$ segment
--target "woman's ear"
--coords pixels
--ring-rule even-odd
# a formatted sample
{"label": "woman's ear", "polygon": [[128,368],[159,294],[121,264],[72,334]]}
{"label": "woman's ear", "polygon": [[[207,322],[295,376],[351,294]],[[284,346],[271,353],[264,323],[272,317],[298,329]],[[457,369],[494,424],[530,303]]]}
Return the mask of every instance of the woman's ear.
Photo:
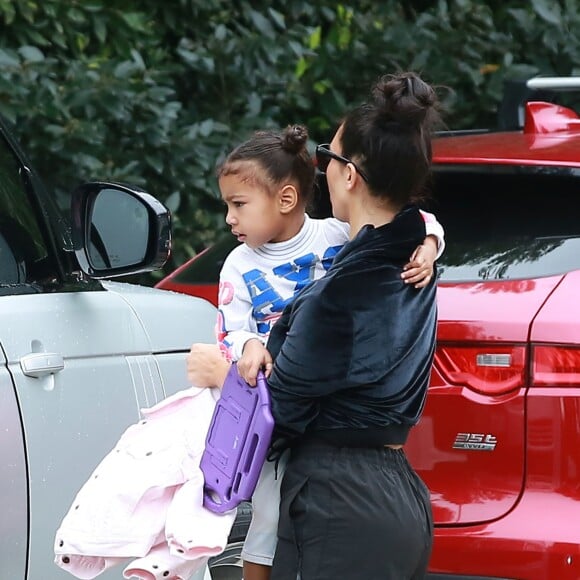
{"label": "woman's ear", "polygon": [[356,186],[357,186],[359,182],[362,178],[360,174],[352,163],[348,163],[345,167],[346,167],[346,173],[345,177],[346,181],[346,190],[352,190]]}
{"label": "woman's ear", "polygon": [[291,212],[295,209],[299,202],[299,195],[295,187],[290,184],[285,184],[278,192],[278,200],[280,212],[284,214],[287,214]]}

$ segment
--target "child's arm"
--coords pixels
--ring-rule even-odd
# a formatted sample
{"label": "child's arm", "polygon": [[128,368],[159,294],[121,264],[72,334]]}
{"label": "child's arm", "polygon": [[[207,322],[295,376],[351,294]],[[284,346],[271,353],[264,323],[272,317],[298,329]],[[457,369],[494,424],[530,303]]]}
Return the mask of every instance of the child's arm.
{"label": "child's arm", "polygon": [[269,352],[261,341],[257,339],[250,339],[245,343],[242,356],[238,362],[238,371],[240,375],[246,382],[252,386],[256,385],[258,370],[263,369],[267,379],[270,375],[273,367],[273,359]]}
{"label": "child's arm", "polygon": [[437,220],[434,214],[421,210],[419,210],[425,222],[426,235],[428,239],[430,236],[437,245],[437,251],[434,260],[439,259],[443,252],[445,247],[444,230],[442,225]]}
{"label": "child's arm", "polygon": [[434,235],[430,235],[425,238],[424,243],[416,248],[410,258],[410,260],[403,268],[403,272],[401,276],[406,284],[413,284],[416,289],[425,287],[429,282],[433,274],[433,268],[438,250],[438,243],[437,239]]}
{"label": "child's arm", "polygon": [[439,258],[443,252],[445,247],[444,232],[443,228],[434,215],[424,211],[420,211],[425,221],[426,237],[422,245],[418,246],[411,256],[409,262],[404,266],[402,276],[405,283],[412,284],[417,288],[423,288],[429,283],[433,274],[434,261]]}
{"label": "child's arm", "polygon": [[245,343],[251,339],[263,340],[258,332],[257,323],[253,316],[253,307],[249,293],[241,273],[233,264],[234,260],[230,260],[228,256],[220,273],[220,279],[218,299],[218,316],[216,326],[216,338],[222,350],[230,360],[239,360],[242,356]]}

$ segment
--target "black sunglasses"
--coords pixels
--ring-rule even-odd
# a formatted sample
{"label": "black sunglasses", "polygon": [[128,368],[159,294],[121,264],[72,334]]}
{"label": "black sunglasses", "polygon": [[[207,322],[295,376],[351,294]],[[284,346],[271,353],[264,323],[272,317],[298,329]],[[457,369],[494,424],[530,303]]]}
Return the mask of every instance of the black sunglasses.
{"label": "black sunglasses", "polygon": [[316,147],[316,155],[317,167],[321,172],[326,173],[330,160],[333,159],[345,164],[352,164],[364,180],[366,182],[368,182],[368,178],[364,172],[353,162],[349,159],[337,154],[330,149],[330,144],[321,144]]}

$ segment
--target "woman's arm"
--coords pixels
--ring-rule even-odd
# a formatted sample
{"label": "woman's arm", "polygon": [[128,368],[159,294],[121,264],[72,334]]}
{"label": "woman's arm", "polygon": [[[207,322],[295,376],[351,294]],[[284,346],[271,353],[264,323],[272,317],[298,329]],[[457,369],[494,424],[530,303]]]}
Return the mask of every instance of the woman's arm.
{"label": "woman's arm", "polygon": [[222,387],[230,368],[230,364],[223,355],[219,345],[200,343],[195,343],[192,346],[186,360],[188,381],[194,386],[201,387]]}
{"label": "woman's arm", "polygon": [[[332,294],[323,282],[316,282],[327,290],[307,297],[298,297],[292,310],[290,328],[275,359],[275,363],[269,381],[272,404],[272,411],[276,424],[276,436],[293,437],[300,435],[318,416],[320,399],[332,393],[352,386],[349,375],[351,361],[353,332],[350,312],[333,301]],[[276,341],[280,323],[284,327],[284,321],[280,321],[272,330],[271,341]]]}

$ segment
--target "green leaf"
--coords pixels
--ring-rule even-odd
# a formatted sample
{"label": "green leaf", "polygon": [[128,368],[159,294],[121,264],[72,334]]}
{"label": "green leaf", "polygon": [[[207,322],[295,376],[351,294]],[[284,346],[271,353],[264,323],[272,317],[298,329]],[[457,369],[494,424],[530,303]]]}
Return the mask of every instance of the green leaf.
{"label": "green leaf", "polygon": [[97,38],[101,43],[105,43],[107,36],[107,27],[105,18],[97,17],[94,21],[94,31]]}
{"label": "green leaf", "polygon": [[136,65],[139,70],[143,71],[147,68],[146,67],[145,63],[141,55],[137,50],[133,49],[131,49],[131,55]]}
{"label": "green leaf", "polygon": [[250,10],[250,17],[258,31],[263,34],[268,38],[273,39],[275,38],[275,32],[269,20],[260,13],[254,10]]}
{"label": "green leaf", "polygon": [[54,137],[61,137],[66,133],[66,129],[64,127],[57,125],[49,124],[44,126],[44,131],[45,131],[50,135]]}
{"label": "green leaf", "polygon": [[95,13],[100,12],[102,12],[104,7],[100,2],[88,2],[87,0],[83,0],[82,6],[84,10]]}
{"label": "green leaf", "polygon": [[562,26],[562,16],[561,9],[558,3],[552,0],[549,3],[545,0],[532,0],[532,5],[536,14],[541,17],[544,21],[557,26]]}
{"label": "green leaf", "polygon": [[176,213],[181,203],[181,195],[179,191],[174,191],[167,197],[164,204],[171,213]]}
{"label": "green leaf", "polygon": [[322,27],[318,26],[312,32],[309,37],[309,40],[308,45],[311,50],[315,50],[320,47],[321,41],[321,28]]}
{"label": "green leaf", "polygon": [[295,70],[295,74],[296,78],[300,79],[305,73],[308,69],[308,64],[305,58],[301,57],[297,62]]}
{"label": "green leaf", "polygon": [[86,22],[86,17],[84,13],[80,10],[75,8],[69,8],[66,13],[67,17],[72,24],[77,26],[82,25]]}
{"label": "green leaf", "polygon": [[557,54],[560,36],[557,30],[553,28],[545,29],[542,39],[544,46],[549,49],[553,53]]}
{"label": "green leaf", "polygon": [[133,30],[139,32],[145,32],[147,29],[145,21],[145,15],[141,13],[137,12],[126,12],[122,10],[119,11],[119,15],[124,22]]}
{"label": "green leaf", "polygon": [[414,57],[411,63],[409,68],[412,70],[422,70],[427,64],[430,54],[430,50],[424,48],[424,50],[417,52]]}
{"label": "green leaf", "polygon": [[216,28],[214,34],[215,37],[219,42],[224,41],[227,35],[227,31],[226,27],[222,24],[219,24]]}
{"label": "green leaf", "polygon": [[255,93],[252,93],[249,95],[247,108],[249,116],[257,116],[261,112],[262,104],[262,100],[259,95]]}
{"label": "green leaf", "polygon": [[329,81],[323,80],[314,83],[313,87],[315,92],[321,95],[325,94],[329,87],[328,82]]}
{"label": "green leaf", "polygon": [[44,55],[37,47],[33,46],[23,46],[18,49],[19,54],[23,57],[24,60],[29,62],[34,63],[40,62],[44,60]]}
{"label": "green leaf", "polygon": [[276,10],[272,8],[268,8],[268,11],[273,20],[276,24],[281,30],[285,30],[286,26],[284,15]]}
{"label": "green leaf", "polygon": [[19,59],[8,52],[4,50],[0,49],[0,69],[8,67],[13,68],[19,67],[20,63]]}
{"label": "green leaf", "polygon": [[126,79],[130,77],[139,70],[139,68],[134,61],[122,61],[115,67],[114,72],[115,77],[122,79]]}
{"label": "green leaf", "polygon": [[33,43],[39,46],[48,46],[52,43],[48,40],[41,34],[38,31],[28,27],[27,32],[29,42]]}
{"label": "green leaf", "polygon": [[200,123],[199,126],[199,133],[202,137],[206,137],[210,135],[213,129],[214,122],[213,119],[206,119],[206,120]]}
{"label": "green leaf", "polygon": [[15,18],[16,13],[14,5],[14,2],[10,1],[5,1],[0,5],[0,9],[4,17],[5,25],[11,25]]}

